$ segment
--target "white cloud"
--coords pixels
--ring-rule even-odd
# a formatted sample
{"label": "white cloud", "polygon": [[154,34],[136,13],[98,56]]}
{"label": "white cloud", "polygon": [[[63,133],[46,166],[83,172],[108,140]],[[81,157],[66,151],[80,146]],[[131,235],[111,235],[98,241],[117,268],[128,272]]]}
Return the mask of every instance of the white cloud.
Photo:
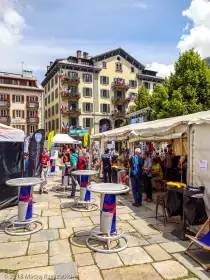
{"label": "white cloud", "polygon": [[171,65],[161,64],[157,62],[153,62],[152,64],[149,64],[145,67],[149,70],[152,70],[158,72],[158,74],[157,75],[161,77],[165,77],[169,76],[173,71],[174,73],[174,65]]}
{"label": "white cloud", "polygon": [[182,52],[191,48],[195,48],[200,54],[203,58],[209,56],[210,56],[210,2],[207,0],[192,0],[190,7],[186,10],[182,12],[182,15],[188,18],[193,24],[192,28],[189,30],[188,34],[183,34],[178,44],[178,47],[181,51]]}
{"label": "white cloud", "polygon": [[151,5],[141,2],[139,3],[135,3],[131,5],[133,8],[147,9],[151,7]]}

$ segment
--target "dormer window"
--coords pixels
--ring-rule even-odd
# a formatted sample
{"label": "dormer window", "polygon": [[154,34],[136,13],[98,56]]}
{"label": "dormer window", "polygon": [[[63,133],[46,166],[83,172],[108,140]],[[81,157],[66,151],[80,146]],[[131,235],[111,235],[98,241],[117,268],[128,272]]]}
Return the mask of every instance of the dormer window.
{"label": "dormer window", "polygon": [[105,70],[107,67],[107,66],[106,62],[104,62],[103,61],[102,66]]}
{"label": "dormer window", "polygon": [[116,65],[116,72],[122,72],[122,63],[117,62]]}

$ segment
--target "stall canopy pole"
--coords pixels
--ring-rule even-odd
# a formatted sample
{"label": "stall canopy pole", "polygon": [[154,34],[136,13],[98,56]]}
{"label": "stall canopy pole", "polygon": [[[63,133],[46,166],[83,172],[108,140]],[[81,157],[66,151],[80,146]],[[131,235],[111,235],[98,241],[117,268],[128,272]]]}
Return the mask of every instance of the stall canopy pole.
{"label": "stall canopy pole", "polygon": [[[183,145],[182,137],[180,138],[181,148],[181,156],[180,160],[182,158],[183,154],[182,143]],[[182,164],[183,164],[181,161],[181,182],[183,182],[183,176],[182,169],[183,171]]]}

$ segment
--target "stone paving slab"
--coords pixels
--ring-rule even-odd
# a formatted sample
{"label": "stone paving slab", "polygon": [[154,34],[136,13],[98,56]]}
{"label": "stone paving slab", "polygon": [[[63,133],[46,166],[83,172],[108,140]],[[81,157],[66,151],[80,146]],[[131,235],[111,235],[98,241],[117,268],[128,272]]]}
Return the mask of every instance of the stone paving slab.
{"label": "stone paving slab", "polygon": [[71,211],[66,211],[62,213],[64,218],[70,219],[77,218],[82,218],[83,216],[81,212]]}
{"label": "stone paving slab", "polygon": [[64,218],[64,220],[66,227],[72,227],[70,228],[77,227],[81,227],[93,225],[93,224],[90,219],[91,218],[85,217],[81,217],[83,218],[78,218],[68,219]]}
{"label": "stone paving slab", "polygon": [[28,246],[28,242],[26,241],[22,241],[18,242],[2,243],[1,242],[0,251],[0,259],[5,258],[21,256],[26,254]]}
{"label": "stone paving slab", "polygon": [[40,220],[43,224],[43,229],[49,229],[49,217],[40,217]]}
{"label": "stone paving slab", "polygon": [[44,217],[57,216],[61,216],[61,210],[59,209],[44,209],[42,212],[42,216]]}
{"label": "stone paving slab", "polygon": [[157,271],[164,279],[168,279],[168,280],[180,278],[187,277],[188,275],[188,270],[178,262],[173,260],[168,260],[166,261],[154,263],[153,264],[154,267]]}
{"label": "stone paving slab", "polygon": [[102,270],[102,275],[103,273],[104,280],[162,280],[162,279],[152,266],[149,264],[143,264],[141,265],[137,265],[126,267],[118,268],[107,270]]}
{"label": "stone paving slab", "polygon": [[186,250],[186,248],[179,243],[177,242],[168,242],[166,243],[161,243],[160,245],[163,249],[169,253],[174,253],[181,252]]}
{"label": "stone paving slab", "polygon": [[155,212],[151,211],[147,211],[143,212],[139,212],[131,213],[131,214],[134,218],[135,219],[142,219],[151,218],[155,218],[156,215]]}
{"label": "stone paving slab", "polygon": [[[22,241],[26,241],[30,239],[30,235],[24,236],[11,236],[3,232],[0,232],[0,243],[15,242]],[[1,249],[1,244],[0,247]]]}
{"label": "stone paving slab", "polygon": [[78,268],[79,278],[79,280],[103,280],[100,274],[99,270],[97,266],[93,265],[94,266],[90,266],[82,267]]}
{"label": "stone paving slab", "polygon": [[128,247],[136,247],[150,244],[137,232],[130,232],[132,233],[127,233],[123,235],[127,238],[128,242]]}
{"label": "stone paving slab", "polygon": [[0,268],[8,269],[12,270],[16,270],[28,268],[37,267],[47,266],[48,264],[48,254],[41,254],[37,255],[25,256],[19,257],[3,259],[0,259]]}
{"label": "stone paving slab", "polygon": [[60,239],[68,239],[73,233],[73,229],[71,228],[62,228],[64,229],[59,229]]}
{"label": "stone paving slab", "polygon": [[64,253],[60,252],[60,254],[52,256],[49,257],[49,263],[50,265],[54,265],[64,263],[69,263],[73,261],[71,253]]}
{"label": "stone paving slab", "polygon": [[120,257],[124,264],[125,265],[131,265],[140,264],[149,263],[153,261],[152,259],[146,252],[143,248],[139,247],[131,247],[133,248],[128,248],[118,253]]}
{"label": "stone paving slab", "polygon": [[159,234],[160,232],[156,230],[151,226],[147,224],[144,220],[139,219],[137,220],[132,220],[128,221],[139,233],[146,236],[147,235]]}
{"label": "stone paving slab", "polygon": [[62,216],[52,216],[50,217],[49,218],[49,228],[52,229],[64,228],[64,225]]}
{"label": "stone paving slab", "polygon": [[30,243],[29,246],[28,251],[28,255],[43,254],[47,253],[48,251],[48,241],[41,241],[43,242],[38,242]]}
{"label": "stone paving slab", "polygon": [[60,255],[62,252],[62,254],[66,254],[70,253],[70,245],[68,239],[63,239],[65,240],[55,240],[50,242],[49,245],[49,254],[50,258],[51,256]]}
{"label": "stone paving slab", "polygon": [[156,261],[162,261],[167,260],[173,258],[170,255],[157,244],[152,244],[154,245],[145,246],[144,248],[151,257]]}
{"label": "stone paving slab", "polygon": [[47,230],[42,230],[36,233],[35,233],[31,236],[31,240],[29,241],[33,242],[46,241],[50,241],[55,240],[59,238],[59,233],[57,229],[51,229]]}
{"label": "stone paving slab", "polygon": [[92,257],[91,253],[84,253],[82,254],[76,254],[75,257],[75,261],[78,267],[86,266],[90,265],[94,265],[94,261]]}
{"label": "stone paving slab", "polygon": [[127,222],[125,221],[121,221],[123,222],[118,222],[117,225],[119,227],[121,227],[124,231],[126,233],[136,232],[136,229]]}
{"label": "stone paving slab", "polygon": [[95,253],[95,255],[94,256],[97,264],[100,269],[106,269],[119,267],[124,265],[123,264],[120,259],[117,253],[108,254],[102,253]]}
{"label": "stone paving slab", "polygon": [[56,280],[57,279],[71,279],[78,276],[78,270],[76,265],[75,262],[71,262],[67,263],[63,263],[55,265]]}
{"label": "stone paving slab", "polygon": [[[51,279],[55,278],[55,273],[54,266],[47,266],[45,267],[33,268],[21,270],[19,270],[17,274],[16,279],[21,279],[25,280],[34,279]],[[10,279],[9,277],[8,279]]]}
{"label": "stone paving slab", "polygon": [[133,216],[132,216],[129,214],[118,214],[118,218],[122,221],[125,221],[134,219]]}
{"label": "stone paving slab", "polygon": [[148,242],[152,244],[159,243],[165,243],[174,241],[178,241],[179,239],[175,236],[170,233],[163,233],[165,234],[160,234],[148,236],[145,236],[145,238]]}
{"label": "stone paving slab", "polygon": [[[76,237],[76,236],[72,238],[72,240],[76,245],[71,244],[71,246],[73,254],[78,254],[90,252],[92,251],[87,247],[86,242],[87,236],[82,236]],[[77,245],[79,246],[76,246]]]}

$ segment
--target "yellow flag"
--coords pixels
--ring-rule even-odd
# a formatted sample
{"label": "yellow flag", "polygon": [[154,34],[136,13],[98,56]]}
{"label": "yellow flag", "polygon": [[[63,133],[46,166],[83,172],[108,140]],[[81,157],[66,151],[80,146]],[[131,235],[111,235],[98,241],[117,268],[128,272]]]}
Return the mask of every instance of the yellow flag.
{"label": "yellow flag", "polygon": [[50,133],[49,131],[48,138],[48,151],[52,150],[51,149],[51,143],[53,142],[53,138],[55,133],[56,132],[52,131]]}
{"label": "yellow flag", "polygon": [[83,146],[86,147],[88,146],[88,137],[89,135],[87,131],[84,135],[84,139]]}

